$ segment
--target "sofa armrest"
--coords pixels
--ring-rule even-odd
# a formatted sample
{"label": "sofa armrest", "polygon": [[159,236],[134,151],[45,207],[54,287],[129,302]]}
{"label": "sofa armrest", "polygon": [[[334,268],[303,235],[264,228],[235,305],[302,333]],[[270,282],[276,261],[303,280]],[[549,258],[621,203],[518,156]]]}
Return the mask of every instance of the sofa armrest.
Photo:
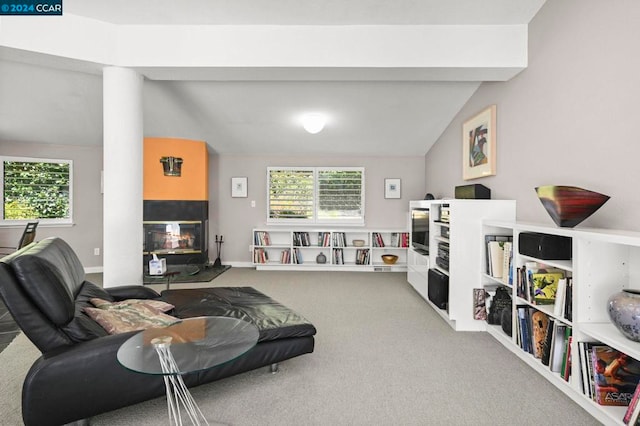
{"label": "sofa armrest", "polygon": [[25,425],[54,425],[65,424],[163,395],[165,391],[162,377],[133,372],[120,365],[117,359],[117,352],[120,346],[136,332],[107,336],[76,344],[70,347],[50,352],[36,360],[25,378],[22,395],[22,408]]}
{"label": "sofa armrest", "polygon": [[129,286],[125,286],[106,288],[105,290],[117,301],[128,299],[154,299],[160,296],[156,291],[148,287],[137,285],[131,285]]}

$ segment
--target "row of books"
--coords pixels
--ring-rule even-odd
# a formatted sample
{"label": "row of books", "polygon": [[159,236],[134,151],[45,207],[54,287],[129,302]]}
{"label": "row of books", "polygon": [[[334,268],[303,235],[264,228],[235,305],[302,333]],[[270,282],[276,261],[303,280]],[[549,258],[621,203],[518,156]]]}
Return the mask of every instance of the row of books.
{"label": "row of books", "polygon": [[[280,263],[285,264],[303,264],[303,259],[301,249],[295,248],[291,251],[290,249],[281,250]],[[356,249],[355,264],[358,265],[368,265],[370,262],[370,253],[369,249]],[[260,248],[255,248],[253,252],[253,262],[256,263],[265,264],[269,262],[269,256],[267,250]],[[333,251],[333,264],[344,264],[344,254],[342,248],[335,248]]]}
{"label": "row of books", "polygon": [[253,262],[256,263],[261,263],[263,264],[268,263],[269,258],[268,257],[268,252],[265,250],[261,248],[255,248],[253,252]]}
{"label": "row of books", "polygon": [[385,247],[385,243],[381,233],[375,232],[373,233],[372,234],[372,242],[374,247]]}
{"label": "row of books", "polygon": [[255,245],[266,246],[271,245],[271,241],[269,233],[265,231],[257,231],[255,232],[254,233],[254,243]]}
{"label": "row of books", "polygon": [[513,285],[513,245],[511,236],[493,235],[485,235],[486,251],[486,273],[490,276],[501,281],[505,284]]}
{"label": "row of books", "polygon": [[409,247],[409,233],[391,233],[390,238],[390,247],[401,247],[405,248]]}
{"label": "row of books", "polygon": [[370,261],[370,254],[369,249],[358,249],[357,251],[356,249],[356,254],[355,261],[356,265],[368,265]]}
{"label": "row of books", "polygon": [[516,336],[519,346],[525,351],[540,359],[542,364],[549,367],[550,371],[558,373],[568,382],[571,375],[571,353],[572,327],[555,319],[540,311],[530,306],[517,306]]}
{"label": "row of books", "polygon": [[[302,257],[298,249],[294,249],[292,257],[291,249],[286,249],[281,252],[280,259],[280,263],[284,264],[288,264],[293,263],[299,264],[303,263]],[[260,248],[255,248],[253,254],[253,263],[265,264],[269,262],[269,256],[267,251]]]}
{"label": "row of books", "polygon": [[[582,389],[584,394],[600,405],[615,406],[629,406],[633,401],[640,379],[640,362],[624,353],[599,342],[593,342],[579,341],[578,346],[581,369]],[[631,417],[633,409],[632,407],[625,416],[628,422]],[[634,416],[637,420],[638,413]]]}
{"label": "row of books", "polygon": [[296,246],[310,246],[310,240],[309,233],[307,232],[303,232],[295,231],[297,232],[293,232],[293,245]]}
{"label": "row of books", "polygon": [[343,232],[337,232],[333,234],[333,246],[336,247],[346,247],[347,245],[346,234]]}
{"label": "row of books", "polygon": [[331,233],[329,232],[318,232],[318,246],[327,247],[331,246],[330,245],[331,239]]}
{"label": "row of books", "polygon": [[572,304],[573,292],[572,277],[566,276],[563,270],[546,266],[537,262],[527,262],[521,268],[517,268],[517,277],[516,290],[518,297],[523,299],[534,305],[554,305],[554,315],[565,318],[570,321],[572,320]]}

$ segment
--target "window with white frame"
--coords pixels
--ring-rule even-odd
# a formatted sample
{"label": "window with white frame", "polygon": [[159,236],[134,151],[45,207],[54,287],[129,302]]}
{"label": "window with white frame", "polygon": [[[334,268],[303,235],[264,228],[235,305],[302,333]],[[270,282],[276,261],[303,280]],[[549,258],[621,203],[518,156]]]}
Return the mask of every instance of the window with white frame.
{"label": "window with white frame", "polygon": [[344,224],[364,224],[364,168],[358,167],[268,167],[267,171],[268,191],[268,213],[267,222],[272,223],[321,223]]}
{"label": "window with white frame", "polygon": [[72,223],[72,160],[67,160],[13,157],[0,157],[0,173],[2,188],[2,223],[36,220],[42,223]]}

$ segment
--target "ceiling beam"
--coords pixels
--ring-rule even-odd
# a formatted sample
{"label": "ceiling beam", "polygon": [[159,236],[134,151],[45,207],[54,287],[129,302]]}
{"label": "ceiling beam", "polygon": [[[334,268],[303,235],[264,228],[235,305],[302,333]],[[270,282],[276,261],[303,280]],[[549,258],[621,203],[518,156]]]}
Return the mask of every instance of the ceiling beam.
{"label": "ceiling beam", "polygon": [[[137,69],[149,79],[176,80],[312,80],[414,80],[437,81],[507,81],[527,66],[527,25],[343,25],[339,26],[317,25],[118,25],[69,14],[44,20],[21,17],[0,18],[0,46],[5,53],[14,49],[27,58],[28,53],[68,59],[68,66],[75,70],[81,63],[112,65]],[[58,66],[64,66],[64,62],[58,59]]]}

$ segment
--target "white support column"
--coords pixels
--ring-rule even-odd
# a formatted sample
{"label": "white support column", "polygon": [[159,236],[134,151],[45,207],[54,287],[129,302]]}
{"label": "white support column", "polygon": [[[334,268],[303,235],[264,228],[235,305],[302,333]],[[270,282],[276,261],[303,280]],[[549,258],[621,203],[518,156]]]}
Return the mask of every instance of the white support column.
{"label": "white support column", "polygon": [[142,257],[143,237],[142,227],[143,213],[143,117],[142,99],[143,77],[133,70],[119,67],[105,67],[103,71],[103,115],[104,137],[103,146],[104,192],[104,274],[103,281],[104,287],[111,287],[136,284],[142,285],[143,273]]}

